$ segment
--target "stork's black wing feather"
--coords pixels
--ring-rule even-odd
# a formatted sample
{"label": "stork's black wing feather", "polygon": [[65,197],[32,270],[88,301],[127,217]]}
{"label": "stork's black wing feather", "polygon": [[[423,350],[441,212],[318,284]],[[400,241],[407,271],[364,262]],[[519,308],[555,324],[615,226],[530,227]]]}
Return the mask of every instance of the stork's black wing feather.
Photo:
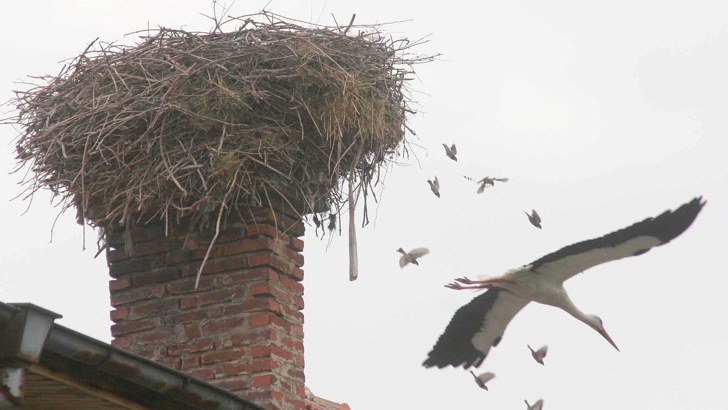
{"label": "stork's black wing feather", "polygon": [[673,211],[669,210],[656,217],[651,217],[627,227],[597,238],[576,243],[540,258],[530,264],[533,271],[543,274],[551,274],[563,281],[580,272],[602,263],[645,253],[655,246],[659,246],[669,242],[684,232],[693,222],[705,204],[701,197],[697,197]]}
{"label": "stork's black wing feather", "polygon": [[491,346],[496,346],[499,342],[508,323],[529,301],[517,297],[506,291],[491,289],[477,296],[467,304],[458,309],[424,362],[422,366],[442,368],[448,366],[458,367],[462,365],[466,369],[472,366],[478,367],[484,360]]}

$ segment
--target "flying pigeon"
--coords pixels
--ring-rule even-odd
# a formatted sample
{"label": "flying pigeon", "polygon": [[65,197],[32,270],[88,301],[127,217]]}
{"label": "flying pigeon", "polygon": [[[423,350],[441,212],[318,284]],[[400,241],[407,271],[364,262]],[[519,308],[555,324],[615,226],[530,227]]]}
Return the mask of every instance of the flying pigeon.
{"label": "flying pigeon", "polygon": [[434,181],[428,179],[427,182],[428,182],[433,193],[439,198],[441,193],[439,191],[440,185],[436,175]]}
{"label": "flying pigeon", "polygon": [[524,401],[528,407],[527,406],[527,410],[542,410],[544,401],[541,399],[540,399],[537,401],[532,405],[529,404],[528,401],[524,400]]}
{"label": "flying pigeon", "polygon": [[493,186],[494,186],[494,182],[508,182],[510,178],[504,177],[506,178],[496,178],[488,176],[487,176],[476,183],[480,185],[477,192],[479,194],[483,192],[488,185]]}
{"label": "flying pigeon", "polygon": [[403,255],[400,257],[399,264],[401,268],[402,268],[408,264],[411,263],[419,266],[417,259],[429,253],[429,249],[425,248],[417,248],[413,249],[409,252],[405,252],[401,247],[397,251]]}
{"label": "flying pigeon", "polygon": [[457,162],[457,156],[456,158],[457,153],[457,149],[455,144],[453,144],[449,147],[445,144],[441,144],[445,147],[446,154],[449,158]]}
{"label": "flying pigeon", "polygon": [[486,383],[495,377],[495,374],[491,372],[485,372],[479,375],[477,375],[472,371],[470,371],[474,379],[476,384],[481,388],[485,390],[488,390]]}
{"label": "flying pigeon", "polygon": [[527,346],[531,352],[532,356],[536,362],[540,363],[540,364],[544,365],[544,364],[543,360],[547,353],[547,349],[548,349],[546,345],[543,346],[536,351],[534,351],[528,344]]}
{"label": "flying pigeon", "polygon": [[528,214],[528,213],[524,211],[528,217],[530,223],[534,226],[540,229],[542,228],[540,222],[541,224],[541,219],[536,210],[532,210],[532,214]]}

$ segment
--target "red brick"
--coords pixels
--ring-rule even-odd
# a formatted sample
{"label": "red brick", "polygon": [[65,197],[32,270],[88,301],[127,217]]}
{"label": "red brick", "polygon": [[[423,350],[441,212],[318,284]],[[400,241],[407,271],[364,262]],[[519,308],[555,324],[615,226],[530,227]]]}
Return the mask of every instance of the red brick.
{"label": "red brick", "polygon": [[220,303],[229,301],[237,298],[241,296],[244,291],[240,288],[235,288],[231,289],[223,289],[202,294],[198,295],[197,299],[199,306],[203,306],[215,303]]}
{"label": "red brick", "polygon": [[269,342],[276,342],[278,339],[278,335],[273,329],[267,328],[261,328],[263,329],[249,330],[247,331],[223,335],[216,341],[216,348],[229,347],[233,346],[261,344]]}
{"label": "red brick", "polygon": [[212,384],[220,388],[230,391],[245,390],[250,388],[251,378],[246,375],[244,376],[239,376],[222,379],[212,380],[208,381]]}
{"label": "red brick", "polygon": [[177,310],[179,306],[179,299],[162,299],[160,300],[154,300],[132,306],[129,316],[129,320],[134,320],[147,317],[170,313]]}
{"label": "red brick", "polygon": [[130,279],[125,277],[125,278],[114,279],[114,280],[109,281],[109,290],[112,292],[118,291],[124,289],[125,289],[131,286],[131,281]]}
{"label": "red brick", "polygon": [[[200,357],[199,353],[194,355],[186,355],[181,358],[181,369],[185,370],[186,373],[192,375],[188,369],[195,369],[201,367]],[[201,378],[204,380],[209,380],[209,378]],[[209,369],[204,369],[207,370]]]}
{"label": "red brick", "polygon": [[232,363],[238,361],[243,361],[247,356],[247,349],[242,347],[236,347],[236,348],[207,352],[202,354],[201,359],[201,364],[206,365],[220,363]]}
{"label": "red brick", "polygon": [[195,290],[196,277],[191,277],[174,281],[167,284],[167,289],[170,294],[179,294],[205,291],[213,288],[214,284],[214,279],[210,277],[201,276],[198,286]]}
{"label": "red brick", "polygon": [[270,252],[266,252],[264,253],[258,253],[248,256],[249,266],[251,267],[266,266],[270,266],[272,258]]}
{"label": "red brick", "polygon": [[208,381],[208,382],[212,382],[214,378],[214,369],[208,368],[199,368],[197,369],[189,369],[184,372],[188,374],[193,377]]}
{"label": "red brick", "polygon": [[259,314],[251,316],[249,319],[249,324],[252,326],[265,326],[271,323],[271,314],[267,313],[262,313],[264,314]]}
{"label": "red brick", "polygon": [[300,310],[303,310],[305,306],[305,305],[303,297],[296,295],[294,295],[293,298],[293,302],[296,307]]}
{"label": "red brick", "polygon": [[[283,361],[288,362],[292,361],[293,357],[293,355],[291,352],[280,347],[272,344],[271,349],[271,354],[278,357],[283,359]],[[251,353],[253,348],[251,346]],[[252,357],[252,352],[251,355]]]}
{"label": "red brick", "polygon": [[291,367],[286,371],[286,375],[294,379],[300,380],[304,380],[305,378],[304,372],[301,368]]}
{"label": "red brick", "polygon": [[201,249],[189,250],[185,249],[169,253],[166,257],[165,261],[167,266],[172,266],[183,263],[187,263],[196,261],[200,261],[204,258],[206,251]]}
{"label": "red brick", "polygon": [[304,337],[303,327],[300,325],[294,325],[296,326],[292,326],[290,334],[297,337],[302,338]]}
{"label": "red brick", "polygon": [[283,276],[281,279],[281,284],[287,289],[297,294],[302,295],[304,292],[304,288],[303,284],[290,278],[291,277]]}
{"label": "red brick", "polygon": [[135,272],[143,272],[151,270],[156,267],[157,257],[148,257],[144,258],[135,258],[112,263],[109,264],[109,269],[110,275],[114,278],[118,278],[123,275]]}
{"label": "red brick", "polygon": [[303,352],[304,351],[304,347],[303,343],[299,340],[294,339],[290,337],[285,337],[281,339],[281,344],[290,350]]}
{"label": "red brick", "polygon": [[197,301],[196,297],[184,297],[180,299],[180,310],[184,310],[192,308],[197,307]]}
{"label": "red brick", "polygon": [[275,255],[271,255],[270,265],[274,268],[279,272],[285,274],[289,274],[297,267],[295,263],[288,259],[281,256]]}
{"label": "red brick", "polygon": [[218,275],[219,279],[221,285],[233,285],[246,284],[257,281],[266,280],[275,281],[275,282],[279,281],[279,274],[273,270],[267,267],[260,267],[249,269]]}
{"label": "red brick", "polygon": [[302,324],[304,320],[303,314],[297,309],[286,305],[281,307],[282,316],[291,323],[295,323]]}
{"label": "red brick", "polygon": [[193,340],[195,340],[201,337],[203,333],[201,329],[200,328],[199,324],[195,323],[193,323],[183,324],[184,328],[184,333],[187,338]]}
{"label": "red brick", "polygon": [[257,373],[266,371],[270,371],[274,370],[274,362],[272,358],[268,357],[262,357],[246,363],[242,363],[242,371],[249,373]]}
{"label": "red brick", "polygon": [[222,230],[219,235],[217,239],[219,243],[223,243],[237,241],[247,236],[246,229],[243,227],[235,226],[235,227]]}
{"label": "red brick", "polygon": [[302,369],[305,368],[305,357],[303,353],[295,353],[293,359],[294,363]]}
{"label": "red brick", "polygon": [[111,326],[111,333],[113,337],[139,332],[145,330],[153,329],[159,326],[159,320],[145,319],[131,322],[116,323]]}
{"label": "red brick", "polygon": [[278,230],[273,226],[266,224],[256,224],[248,226],[247,231],[247,237],[255,237],[261,235],[265,235],[271,238],[275,238],[278,234]]}
{"label": "red brick", "polygon": [[268,283],[261,283],[252,285],[248,288],[247,293],[250,296],[258,297],[267,296],[273,296],[277,300],[284,303],[291,303],[293,299],[291,294],[282,288],[271,283],[267,282]]}
{"label": "red brick", "polygon": [[158,269],[137,273],[132,276],[132,283],[136,286],[140,286],[153,283],[167,283],[179,278],[181,275],[179,269],[173,268],[164,268],[162,269]]}
{"label": "red brick", "polygon": [[127,335],[125,336],[116,337],[112,340],[111,344],[112,346],[124,349],[128,349],[130,347],[132,340],[131,336]]}
{"label": "red brick", "polygon": [[209,274],[227,271],[238,270],[251,267],[249,260],[249,256],[246,254],[241,254],[232,256],[208,259],[203,269],[203,274]]}
{"label": "red brick", "polygon": [[116,307],[120,305],[138,301],[147,299],[160,298],[165,294],[164,286],[158,284],[156,285],[152,285],[139,288],[131,288],[111,293],[111,305]]}
{"label": "red brick", "polygon": [[276,316],[272,316],[270,320],[271,320],[272,323],[280,328],[286,333],[290,332],[292,326],[290,323],[283,319]]}
{"label": "red brick", "polygon": [[245,239],[241,241],[224,245],[224,249],[223,254],[227,256],[236,254],[253,252],[255,251],[270,250],[274,249],[274,241],[268,238],[262,237],[264,238],[250,239]]}
{"label": "red brick", "polygon": [[284,253],[285,257],[291,261],[298,267],[300,267],[304,265],[304,255],[291,249],[285,249]]}
{"label": "red brick", "polygon": [[180,358],[174,357],[165,357],[160,359],[156,360],[157,362],[169,367],[175,369],[179,370],[181,362]]}
{"label": "red brick", "polygon": [[124,321],[127,319],[130,309],[129,307],[124,307],[122,308],[118,308],[114,310],[110,311],[110,319],[114,322],[119,322]]}
{"label": "red brick", "polygon": [[161,238],[140,244],[135,247],[135,256],[143,256],[164,253],[182,248],[183,244],[182,240],[175,238],[168,237],[164,238]]}
{"label": "red brick", "polygon": [[168,325],[175,325],[181,323],[186,323],[205,320],[209,317],[206,311],[198,310],[196,311],[186,312],[169,315],[165,316],[164,323]]}
{"label": "red brick", "polygon": [[252,387],[260,387],[269,386],[273,384],[275,380],[275,379],[271,374],[267,374],[265,375],[261,375],[253,376],[252,379]]}
{"label": "red brick", "polygon": [[271,283],[267,282],[265,283],[260,283],[251,285],[247,291],[248,296],[272,296],[272,288]]}
{"label": "red brick", "polygon": [[175,335],[173,330],[168,328],[159,328],[134,335],[134,341],[139,344],[149,344],[159,342],[167,342],[170,340],[174,340]]}
{"label": "red brick", "polygon": [[206,335],[213,335],[220,332],[242,327],[244,323],[244,319],[241,317],[239,318],[226,318],[219,320],[213,321],[203,326]]}
{"label": "red brick", "polygon": [[193,341],[186,341],[182,343],[170,346],[167,347],[167,353],[171,356],[178,356],[191,353],[196,353],[211,350],[213,346],[213,342],[210,340],[197,340]]}
{"label": "red brick", "polygon": [[295,267],[289,274],[299,281],[303,281],[304,277],[304,270],[299,267]]}
{"label": "red brick", "polygon": [[249,349],[249,356],[253,358],[262,357],[270,357],[272,353],[272,346],[270,345],[266,345],[262,346],[251,346]]}
{"label": "red brick", "polygon": [[293,237],[288,237],[290,238],[290,242],[289,247],[295,251],[298,252],[303,252],[304,248],[304,241],[300,239]]}
{"label": "red brick", "polygon": [[268,297],[264,297],[262,298],[257,298],[245,300],[244,302],[228,306],[224,308],[223,313],[225,315],[235,315],[244,313],[266,311],[277,313],[281,311],[280,304]]}

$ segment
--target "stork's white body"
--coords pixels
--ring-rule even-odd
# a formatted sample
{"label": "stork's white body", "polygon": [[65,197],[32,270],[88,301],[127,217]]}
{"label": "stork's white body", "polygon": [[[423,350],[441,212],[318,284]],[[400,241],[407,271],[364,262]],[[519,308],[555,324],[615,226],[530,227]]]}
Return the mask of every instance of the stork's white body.
{"label": "stork's white body", "polygon": [[606,331],[600,318],[583,312],[574,305],[563,286],[563,282],[577,274],[597,265],[626,257],[640,255],[657,246],[667,243],[681,234],[692,224],[705,203],[699,196],[674,211],[667,211],[655,218],[649,218],[625,228],[597,238],[573,244],[543,257],[527,265],[509,271],[497,278],[473,281],[463,277],[446,286],[455,289],[489,289],[458,310],[455,314],[423,364],[426,367],[462,366],[466,368],[473,366],[478,367],[484,360],[491,347],[498,345],[508,324],[515,315],[531,301],[560,308],[600,333],[615,349],[619,350]]}

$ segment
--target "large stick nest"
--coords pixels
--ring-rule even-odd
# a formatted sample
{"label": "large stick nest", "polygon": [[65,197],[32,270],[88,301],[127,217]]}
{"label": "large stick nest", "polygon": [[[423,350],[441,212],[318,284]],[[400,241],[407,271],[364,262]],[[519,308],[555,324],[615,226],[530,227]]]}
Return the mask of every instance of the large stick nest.
{"label": "large stick nest", "polygon": [[379,26],[303,27],[266,12],[233,20],[242,26],[226,33],[217,22],[212,33],[198,33],[164,28],[143,34],[137,45],[127,46],[94,42],[56,76],[36,77],[44,83],[16,94],[17,119],[21,132],[16,146],[20,168],[28,166],[31,171],[23,181],[30,195],[43,188],[49,189],[66,209],[75,205],[80,222],[102,227],[148,221],[155,218],[169,220],[198,214],[204,221],[213,210],[226,213],[247,206],[266,206],[273,195],[291,204],[300,215],[340,209],[349,197],[347,181],[354,183],[354,196],[370,193],[380,181],[380,170],[406,152],[407,117],[414,112],[408,87],[414,64],[432,60],[409,52],[418,42],[394,39],[379,32]]}

